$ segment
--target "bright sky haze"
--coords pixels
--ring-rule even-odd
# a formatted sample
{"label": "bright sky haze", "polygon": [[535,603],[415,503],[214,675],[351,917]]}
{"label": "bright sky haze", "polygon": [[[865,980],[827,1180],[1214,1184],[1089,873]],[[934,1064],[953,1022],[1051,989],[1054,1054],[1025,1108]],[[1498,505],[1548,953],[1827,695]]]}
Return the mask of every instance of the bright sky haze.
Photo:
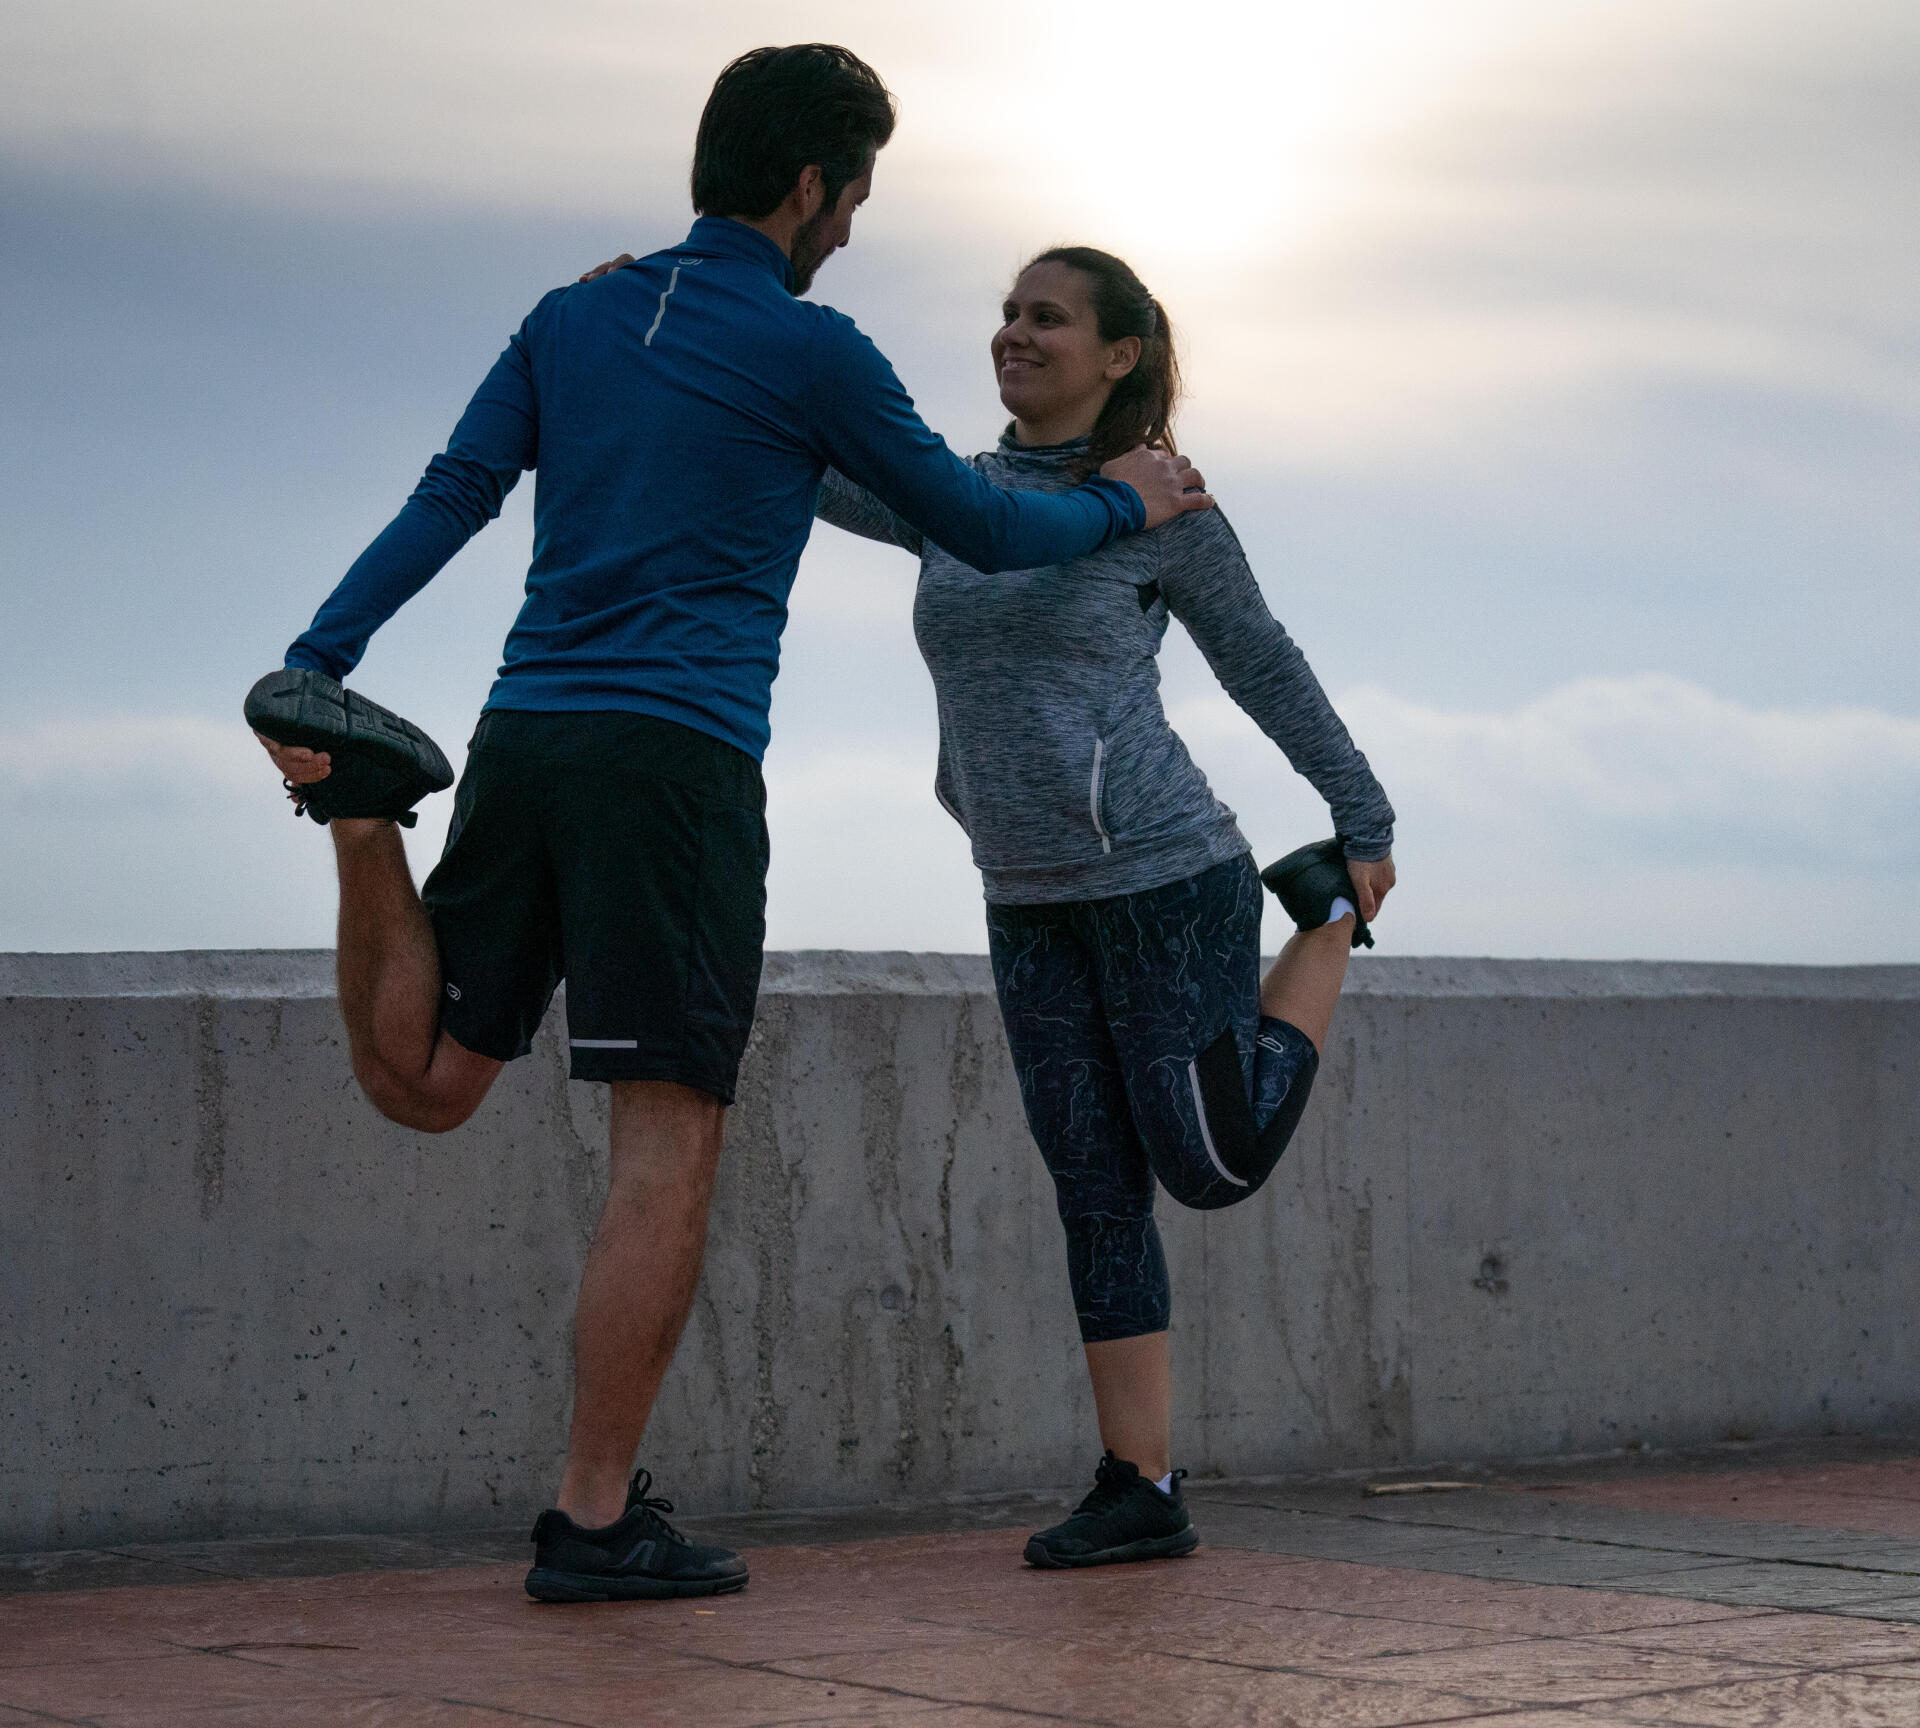
{"label": "bright sky haze", "polygon": [[[1122,252],[1180,329],[1191,396],[1179,429],[1245,544],[1273,609],[1301,643],[1398,807],[1401,884],[1378,928],[1382,951],[1827,962],[1920,961],[1920,436],[1920,12],[1891,0],[1386,0],[868,4],[175,0],[15,0],[0,10],[0,584],[0,949],[317,946],[331,942],[332,872],[324,834],[290,818],[238,705],[404,498],[510,333],[543,292],[603,258],[681,239],[692,134],[714,73],[763,41],[840,40],[883,72],[902,109],[853,239],[813,286],[877,340],[933,425],[963,454],[990,445],[1004,423],[986,354],[1001,295],[1025,255],[1066,240]],[[979,884],[962,835],[933,799],[933,698],[911,637],[912,561],[821,527],[801,566],[773,709],[771,946],[982,950]],[[532,483],[380,636],[354,682],[460,751],[492,676],[529,555]],[[1223,693],[1176,625],[1162,657],[1168,711],[1264,860],[1329,830],[1323,806]],[[445,833],[444,796],[408,842],[423,872]]]}

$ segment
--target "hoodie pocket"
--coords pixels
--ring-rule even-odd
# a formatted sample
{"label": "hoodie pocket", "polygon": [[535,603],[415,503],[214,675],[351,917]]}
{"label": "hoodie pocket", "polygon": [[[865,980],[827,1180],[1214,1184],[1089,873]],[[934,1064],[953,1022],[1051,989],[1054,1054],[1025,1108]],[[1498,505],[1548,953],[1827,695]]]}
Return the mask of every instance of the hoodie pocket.
{"label": "hoodie pocket", "polygon": [[1089,811],[1093,827],[1100,838],[1102,853],[1111,853],[1112,847],[1111,837],[1105,824],[1103,811],[1104,775],[1106,760],[1106,742],[1097,735],[1094,740],[1089,792]]}

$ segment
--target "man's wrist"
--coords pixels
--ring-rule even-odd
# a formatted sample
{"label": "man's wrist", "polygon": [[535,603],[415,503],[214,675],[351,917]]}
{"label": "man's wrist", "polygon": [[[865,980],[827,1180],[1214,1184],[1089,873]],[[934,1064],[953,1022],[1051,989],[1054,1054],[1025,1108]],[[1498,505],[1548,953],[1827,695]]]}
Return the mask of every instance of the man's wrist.
{"label": "man's wrist", "polygon": [[1144,526],[1146,519],[1146,507],[1140,494],[1130,483],[1114,479],[1096,472],[1081,483],[1083,488],[1097,491],[1112,507],[1118,517],[1120,532],[1137,532]]}

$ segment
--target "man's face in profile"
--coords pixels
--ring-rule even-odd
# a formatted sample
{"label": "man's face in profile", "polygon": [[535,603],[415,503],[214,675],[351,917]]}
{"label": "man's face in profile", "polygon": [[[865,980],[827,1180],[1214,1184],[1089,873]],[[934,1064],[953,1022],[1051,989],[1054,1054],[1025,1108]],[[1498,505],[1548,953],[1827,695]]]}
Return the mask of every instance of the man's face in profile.
{"label": "man's face in profile", "polygon": [[824,207],[795,232],[791,249],[791,264],[794,280],[793,291],[796,296],[806,293],[822,263],[834,252],[849,243],[854,213],[871,193],[874,164],[870,161],[866,170],[844,188],[838,201],[832,207]]}

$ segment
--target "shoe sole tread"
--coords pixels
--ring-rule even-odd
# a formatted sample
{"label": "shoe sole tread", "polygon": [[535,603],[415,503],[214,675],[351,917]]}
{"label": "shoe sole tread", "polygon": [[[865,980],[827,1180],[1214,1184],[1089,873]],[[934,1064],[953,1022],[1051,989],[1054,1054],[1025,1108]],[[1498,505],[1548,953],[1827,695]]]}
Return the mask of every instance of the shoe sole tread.
{"label": "shoe sole tread", "polygon": [[1024,1556],[1028,1564],[1038,1569],[1077,1569],[1094,1566],[1164,1558],[1185,1557],[1199,1546],[1198,1532],[1190,1526],[1183,1530],[1164,1537],[1143,1538],[1085,1555],[1073,1556],[1056,1555],[1046,1548],[1037,1535],[1028,1541]]}
{"label": "shoe sole tread", "polygon": [[578,1603],[629,1600],[666,1600],[731,1593],[743,1589],[749,1581],[747,1573],[716,1579],[678,1580],[636,1575],[621,1577],[563,1572],[536,1566],[529,1573],[525,1582],[526,1593],[535,1600],[559,1603]]}
{"label": "shoe sole tread", "polygon": [[333,753],[342,750],[373,757],[385,766],[432,783],[432,791],[444,790],[453,784],[453,769],[438,746],[421,728],[322,675],[291,676],[287,673],[270,674],[256,683],[245,702],[245,717],[254,730],[278,743]]}

